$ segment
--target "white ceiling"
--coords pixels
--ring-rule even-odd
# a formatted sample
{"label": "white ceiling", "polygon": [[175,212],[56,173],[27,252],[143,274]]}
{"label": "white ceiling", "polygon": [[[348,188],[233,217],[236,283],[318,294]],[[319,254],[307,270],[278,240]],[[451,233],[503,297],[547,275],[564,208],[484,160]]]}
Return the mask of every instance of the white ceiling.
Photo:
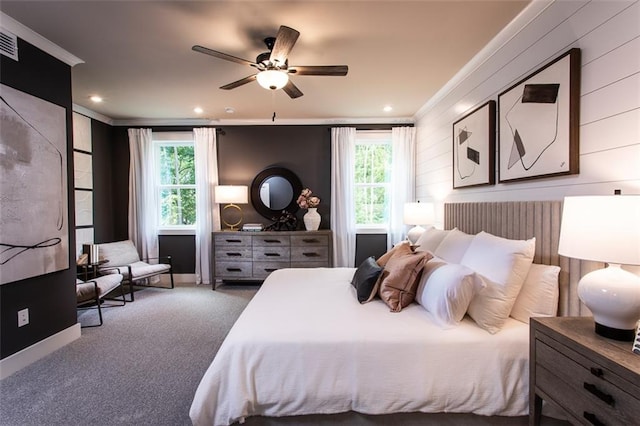
{"label": "white ceiling", "polygon": [[[530,2],[513,0],[489,1],[102,1],[2,1],[0,7],[3,12],[84,61],[72,68],[73,102],[116,121],[131,120],[147,121],[203,119],[229,121],[270,121],[274,111],[278,119],[323,122],[375,119],[389,121],[409,119],[451,78]],[[347,77],[293,76],[293,80],[305,96],[291,100],[283,91],[271,92],[253,82],[230,91],[220,90],[220,86],[255,73],[253,68],[193,52],[190,47],[197,44],[252,61],[265,49],[263,37],[275,36],[280,25],[288,25],[302,33],[289,56],[289,65],[349,65]],[[102,96],[104,103],[94,104],[88,98],[95,94]],[[386,104],[394,108],[388,114],[381,110]],[[197,105],[205,111],[199,115],[193,112]],[[227,106],[235,109],[235,114],[225,113]]]}

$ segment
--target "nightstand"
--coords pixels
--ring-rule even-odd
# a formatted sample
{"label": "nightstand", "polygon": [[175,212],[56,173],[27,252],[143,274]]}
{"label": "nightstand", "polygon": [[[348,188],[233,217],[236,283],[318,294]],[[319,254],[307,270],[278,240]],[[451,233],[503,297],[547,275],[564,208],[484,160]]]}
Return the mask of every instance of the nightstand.
{"label": "nightstand", "polygon": [[593,318],[587,317],[553,317],[551,318],[532,318],[530,326],[530,425],[539,425],[541,409],[543,399],[553,404],[562,410],[572,424],[614,425],[625,425],[640,424],[640,356],[631,352],[631,343],[611,340],[595,334]]}

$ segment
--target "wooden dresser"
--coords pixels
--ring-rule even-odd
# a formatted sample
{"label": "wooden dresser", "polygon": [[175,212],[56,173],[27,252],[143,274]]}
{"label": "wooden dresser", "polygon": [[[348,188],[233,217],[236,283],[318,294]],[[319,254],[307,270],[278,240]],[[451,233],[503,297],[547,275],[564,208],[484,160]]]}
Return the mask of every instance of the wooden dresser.
{"label": "wooden dresser", "polygon": [[554,318],[531,318],[530,365],[530,425],[538,425],[540,421],[540,412],[543,399],[562,409],[572,424],[600,425],[640,425],[640,356],[631,352],[632,342],[618,342],[595,334],[593,318],[587,317],[558,317]]}
{"label": "wooden dresser", "polygon": [[215,290],[216,281],[226,280],[247,281],[262,281],[274,270],[291,267],[297,268],[330,267],[332,263],[332,230],[320,230],[318,231],[286,231],[282,232],[268,231],[263,232],[219,231],[213,233],[213,248],[212,252],[214,269],[212,285]]}

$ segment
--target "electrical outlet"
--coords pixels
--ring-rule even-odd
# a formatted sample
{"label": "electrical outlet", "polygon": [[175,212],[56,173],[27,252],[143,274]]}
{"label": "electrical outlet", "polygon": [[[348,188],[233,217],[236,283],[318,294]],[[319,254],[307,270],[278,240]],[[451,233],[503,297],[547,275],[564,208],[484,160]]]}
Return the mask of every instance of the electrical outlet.
{"label": "electrical outlet", "polygon": [[29,324],[29,312],[28,308],[25,308],[25,309],[18,311],[18,327],[21,327],[26,325]]}

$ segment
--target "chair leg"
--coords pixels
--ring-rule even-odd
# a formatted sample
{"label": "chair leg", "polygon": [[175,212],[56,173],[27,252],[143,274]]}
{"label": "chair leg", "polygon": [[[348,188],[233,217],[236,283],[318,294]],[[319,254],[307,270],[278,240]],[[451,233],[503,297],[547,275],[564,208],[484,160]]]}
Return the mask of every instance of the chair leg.
{"label": "chair leg", "polygon": [[171,286],[172,289],[174,289],[174,279],[172,270],[170,270]]}

